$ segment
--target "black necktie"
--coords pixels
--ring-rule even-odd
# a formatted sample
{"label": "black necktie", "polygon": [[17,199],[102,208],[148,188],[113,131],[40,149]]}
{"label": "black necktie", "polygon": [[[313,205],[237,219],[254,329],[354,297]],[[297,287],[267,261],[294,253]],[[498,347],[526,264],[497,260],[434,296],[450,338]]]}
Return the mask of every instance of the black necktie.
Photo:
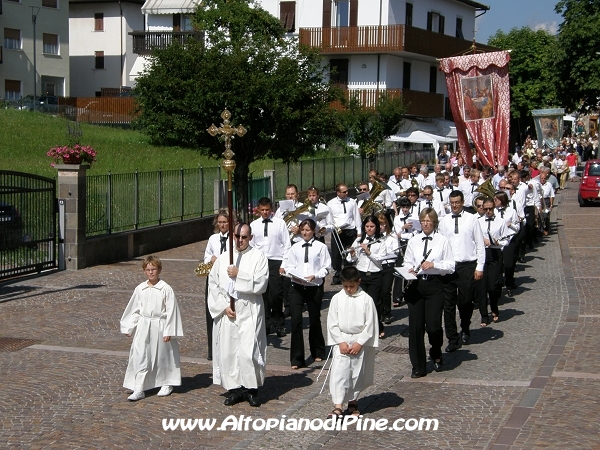
{"label": "black necktie", "polygon": [[370,250],[370,248],[374,240],[374,237],[370,236],[369,235],[366,239],[367,241],[367,245]]}
{"label": "black necktie", "polygon": [[491,224],[494,220],[494,217],[489,217],[485,219],[488,223],[487,231],[490,242],[490,245],[493,245],[494,242],[491,235]]}
{"label": "black necktie", "polygon": [[345,204],[345,200],[340,200],[342,204],[344,213],[348,213],[347,212]]}
{"label": "black necktie", "polygon": [[428,241],[431,241],[432,239],[432,237],[431,236],[427,236],[422,238],[422,241],[426,241],[425,242],[423,253],[423,257],[426,258],[427,256]]}
{"label": "black necktie", "polygon": [[263,219],[264,227],[264,237],[267,237],[268,235],[268,223],[273,221],[269,220],[271,219]]}
{"label": "black necktie", "polygon": [[513,208],[514,209],[516,210],[516,201],[514,200],[512,200]]}
{"label": "black necktie", "polygon": [[472,183],[472,187],[471,192],[472,194],[477,186],[478,188],[478,184],[476,183]]}
{"label": "black necktie", "polygon": [[501,216],[501,218],[504,218],[505,209],[501,208],[499,208],[498,211],[500,212]]}
{"label": "black necktie", "polygon": [[228,237],[227,235],[220,237],[220,254],[221,254],[226,251],[226,244]]}
{"label": "black necktie", "polygon": [[456,219],[455,220],[455,223],[454,234],[458,234],[459,233],[458,222],[459,217],[461,217],[461,215],[459,214],[452,214],[452,218]]}
{"label": "black necktie", "polygon": [[406,223],[407,219],[412,215],[410,213],[408,214],[404,217],[400,218],[400,220],[404,223]]}
{"label": "black necktie", "polygon": [[305,249],[304,263],[308,263],[309,261],[309,246],[310,248],[312,244],[308,242],[302,245]]}
{"label": "black necktie", "polygon": [[432,201],[428,201],[426,202],[428,207],[431,208],[432,208]]}
{"label": "black necktie", "polygon": [[443,201],[443,193],[444,189],[438,189],[438,192],[440,196],[440,201],[444,202]]}

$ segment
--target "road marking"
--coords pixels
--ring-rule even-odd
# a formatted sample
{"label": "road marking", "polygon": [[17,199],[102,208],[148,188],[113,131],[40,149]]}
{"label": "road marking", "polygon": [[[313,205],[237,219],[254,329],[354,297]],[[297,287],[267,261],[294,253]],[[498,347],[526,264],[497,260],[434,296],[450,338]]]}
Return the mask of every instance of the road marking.
{"label": "road marking", "polygon": [[554,377],[560,378],[564,378],[591,379],[600,380],[600,374],[594,373],[574,372],[558,371],[554,371],[552,375]]}

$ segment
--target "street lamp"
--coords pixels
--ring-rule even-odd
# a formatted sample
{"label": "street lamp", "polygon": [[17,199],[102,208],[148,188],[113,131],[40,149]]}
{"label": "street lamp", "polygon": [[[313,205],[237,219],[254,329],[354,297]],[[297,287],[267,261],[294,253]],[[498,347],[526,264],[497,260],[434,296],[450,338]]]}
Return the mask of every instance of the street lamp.
{"label": "street lamp", "polygon": [[34,112],[36,109],[37,84],[37,77],[36,54],[36,26],[37,16],[41,8],[34,6],[29,6],[32,10],[33,35],[33,56],[34,78],[34,89],[33,108]]}

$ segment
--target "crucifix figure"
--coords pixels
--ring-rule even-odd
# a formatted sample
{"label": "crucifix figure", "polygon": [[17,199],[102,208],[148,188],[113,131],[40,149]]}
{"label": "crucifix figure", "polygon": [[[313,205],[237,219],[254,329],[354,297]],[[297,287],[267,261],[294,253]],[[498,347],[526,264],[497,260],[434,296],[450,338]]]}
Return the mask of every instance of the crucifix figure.
{"label": "crucifix figure", "polygon": [[[230,265],[233,265],[233,202],[232,179],[232,174],[236,165],[233,156],[235,155],[231,149],[231,140],[236,136],[243,137],[247,131],[241,124],[237,127],[232,127],[230,123],[231,114],[226,108],[221,115],[223,122],[220,127],[216,127],[214,123],[206,130],[210,135],[214,137],[218,135],[223,135],[225,142],[225,151],[223,155],[225,158],[222,165],[228,176],[228,202],[229,224],[229,247]],[[230,307],[235,312],[235,300],[230,296]]]}

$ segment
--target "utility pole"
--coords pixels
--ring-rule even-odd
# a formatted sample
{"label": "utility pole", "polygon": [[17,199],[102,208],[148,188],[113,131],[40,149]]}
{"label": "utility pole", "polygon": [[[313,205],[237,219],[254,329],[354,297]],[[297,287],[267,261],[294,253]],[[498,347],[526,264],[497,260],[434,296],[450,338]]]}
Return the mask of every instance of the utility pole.
{"label": "utility pole", "polygon": [[36,110],[37,90],[37,76],[36,53],[36,25],[37,17],[41,8],[34,6],[29,6],[32,10],[33,35],[33,65],[34,71],[33,69],[34,75],[33,77],[34,81],[34,91],[33,108],[34,112]]}

